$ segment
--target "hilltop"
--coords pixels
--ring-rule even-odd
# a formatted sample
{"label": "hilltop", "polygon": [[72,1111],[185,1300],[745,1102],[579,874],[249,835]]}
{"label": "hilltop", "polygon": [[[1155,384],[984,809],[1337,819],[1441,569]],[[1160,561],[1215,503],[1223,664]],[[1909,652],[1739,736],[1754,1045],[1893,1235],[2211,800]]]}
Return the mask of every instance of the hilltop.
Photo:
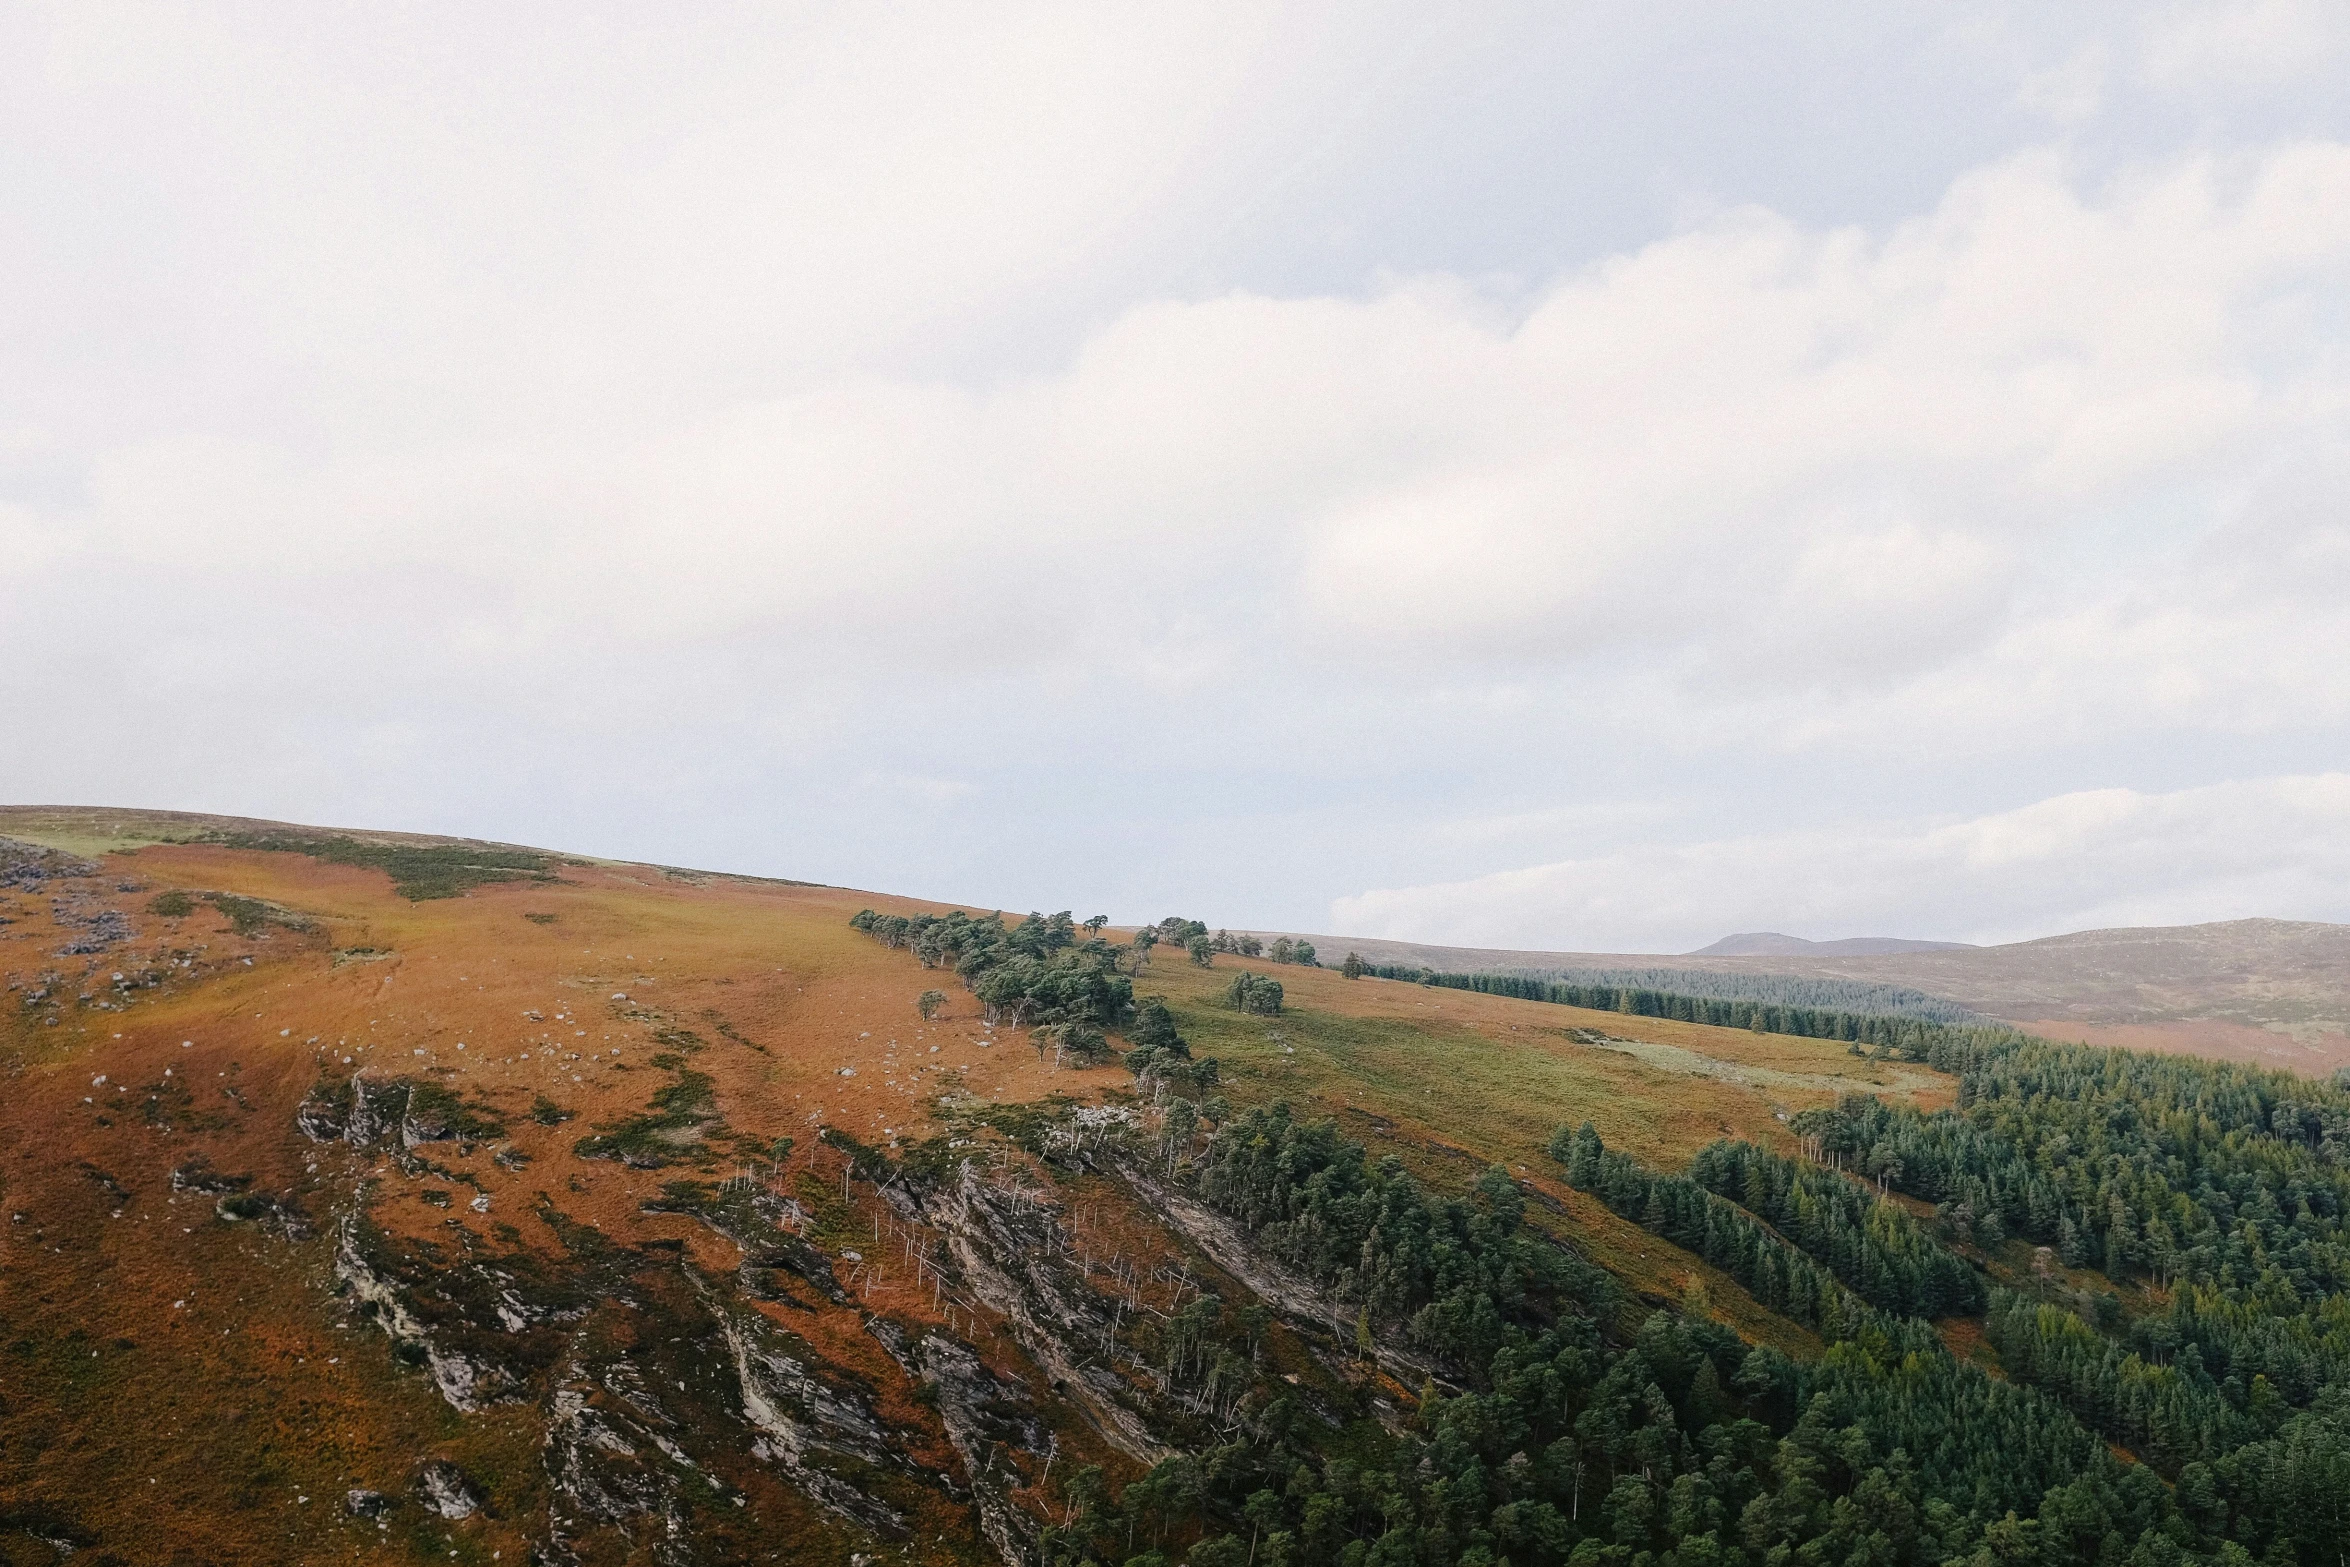
{"label": "hilltop", "polygon": [[1964,943],[1885,937],[1861,937],[1816,941],[1775,932],[1755,932],[1730,935],[1693,952],[1688,956],[1801,956],[1840,957],[1943,950],[1968,946]]}
{"label": "hilltop", "polygon": [[[0,1561],[142,1562],[1015,1563],[1325,1567],[1396,1561],[1633,1564],[1634,1551],[1770,1567],[1770,1542],[1835,1541],[1863,1507],[1934,1520],[1880,1554],[1897,1567],[1983,1550],[2004,1513],[2057,1508],[2096,1538],[2172,1530],[2181,1552],[2207,1552],[2204,1526],[2130,1479],[2116,1448],[2174,1475],[2194,1447],[2103,1385],[2043,1392],[2036,1323],[2173,1333],[2170,1284],[2185,1268],[2197,1233],[2184,1208],[2112,1183],[2118,1161],[2026,1177],[1972,1119],[2023,1082],[2058,1087],[2029,1113],[2091,1117],[2038,1147],[2083,1152],[2182,1092],[2209,1106],[2218,1148],[2267,1147],[2254,1175],[2325,1200],[2350,1101],[2327,1085],[2175,1063],[2081,1078],[2087,1052],[1913,1018],[1877,1018],[1852,1042],[1382,981],[1250,955],[1180,918],[1141,930],[457,839],[140,812],[0,810],[0,979]],[[2215,1445],[2271,1431],[2333,1384],[2313,1370],[2252,1428],[2199,1383],[2181,1406]],[[2331,1219],[2292,1225],[2274,1201],[2244,1206],[2264,1257],[2332,1256]],[[2243,1538],[2289,1554],[2305,1519],[2278,1508]],[[2225,1507],[2268,1496],[2227,1479]]]}

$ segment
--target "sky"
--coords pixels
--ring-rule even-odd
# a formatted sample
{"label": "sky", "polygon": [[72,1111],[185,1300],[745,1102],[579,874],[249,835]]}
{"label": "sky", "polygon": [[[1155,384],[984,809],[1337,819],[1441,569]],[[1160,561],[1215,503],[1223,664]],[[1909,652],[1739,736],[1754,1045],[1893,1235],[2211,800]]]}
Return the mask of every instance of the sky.
{"label": "sky", "polygon": [[2269,916],[2350,921],[2350,94],[2350,12],[2318,0],[2195,5],[711,6],[646,7],[23,4],[0,27],[0,801],[159,807],[456,834],[998,907],[1563,950],[1682,952],[1737,930],[2008,941],[2098,926]]}

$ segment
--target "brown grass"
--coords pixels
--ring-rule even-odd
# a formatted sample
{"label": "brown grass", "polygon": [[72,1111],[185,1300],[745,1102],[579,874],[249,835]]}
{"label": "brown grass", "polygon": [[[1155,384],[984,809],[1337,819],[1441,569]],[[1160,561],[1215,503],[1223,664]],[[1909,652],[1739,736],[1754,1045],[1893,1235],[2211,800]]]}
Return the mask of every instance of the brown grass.
{"label": "brown grass", "polygon": [[[101,874],[69,889],[130,915],[135,937],[115,952],[64,960],[47,895],[0,895],[0,971],[24,982],[0,1017],[0,1211],[0,1307],[0,1494],[58,1507],[129,1559],[329,1559],[360,1549],[394,1559],[520,1562],[542,1486],[531,1413],[515,1407],[461,1419],[330,1298],[328,1218],[364,1184],[373,1218],[395,1240],[551,1247],[540,1198],[625,1245],[669,1241],[709,1273],[733,1269],[736,1249],[690,1218],[641,1211],[666,1179],[729,1175],[780,1136],[797,1140],[785,1178],[837,1183],[841,1157],[817,1141],[828,1125],[876,1146],[928,1137],[988,1106],[1128,1090],[1123,1069],[1055,1070],[1020,1037],[983,1026],[963,989],[847,927],[865,894],[599,864],[564,866],[559,883],[484,886],[458,898],[411,904],[378,872],[288,855],[169,843],[108,854]],[[1591,1118],[1613,1146],[1666,1165],[1725,1133],[1787,1146],[1781,1116],[1855,1087],[1945,1102],[1945,1081],[1850,1058],[1840,1047],[1221,959],[1213,972],[1162,958],[1138,986],[1168,996],[1198,1053],[1219,1056],[1235,1100],[1291,1099],[1451,1186],[1498,1160],[1540,1195],[1534,1216],[1654,1301],[1690,1299],[1747,1335],[1805,1354],[1818,1346],[1716,1272],[1563,1187],[1541,1149],[1557,1126]],[[966,1303],[941,1299],[882,1245],[847,1311],[807,1296],[782,1315],[817,1355],[872,1387],[878,1410],[942,1468],[953,1462],[934,1414],[863,1327],[862,1311],[956,1326],[1006,1375],[1023,1375],[1018,1348]],[[409,1177],[389,1157],[309,1144],[292,1129],[295,1110],[317,1080],[353,1072],[430,1079],[501,1114],[521,1170],[445,1143],[420,1150],[441,1172]],[[708,1164],[652,1171],[574,1156],[595,1127],[641,1114],[672,1074],[651,1059],[668,1051],[711,1080],[718,1115]],[[341,1515],[346,1489],[405,1491],[421,1458],[438,1454],[504,1485],[498,1516],[379,1530]],[[212,1196],[171,1191],[171,1171],[197,1154],[323,1221],[305,1241],[216,1218]],[[1076,1187],[1089,1244],[1155,1265],[1179,1258],[1167,1232],[1097,1182]],[[1277,1020],[1240,1016],[1216,998],[1243,965],[1282,980],[1290,1010]],[[919,1559],[969,1560],[980,1548],[967,1515],[923,1518]],[[238,932],[204,893],[265,900],[309,921]],[[111,1010],[112,974],[169,951],[168,978]],[[881,1218],[862,1186],[829,1222],[846,1238]],[[1107,1449],[1068,1421],[1064,1462],[1098,1461]],[[200,896],[178,920],[147,913],[153,895],[175,888]],[[50,1006],[20,1000],[49,971],[65,976]],[[574,1114],[554,1127],[530,1119],[541,1095]],[[914,1002],[935,986],[951,1000],[925,1024]],[[809,1535],[803,1559],[838,1558],[837,1540]],[[1638,1051],[1577,1041],[1573,1028],[1631,1041]]]}

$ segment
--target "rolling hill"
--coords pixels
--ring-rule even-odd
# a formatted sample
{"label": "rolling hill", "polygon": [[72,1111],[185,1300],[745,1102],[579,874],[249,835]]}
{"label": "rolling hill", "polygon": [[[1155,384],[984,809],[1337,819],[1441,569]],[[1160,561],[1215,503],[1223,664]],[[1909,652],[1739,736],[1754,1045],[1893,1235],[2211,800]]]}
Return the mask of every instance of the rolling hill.
{"label": "rolling hill", "polygon": [[[2072,1408],[1999,1293],[2097,1335],[2167,1318],[2178,1262],[2118,1196],[2043,1201],[2034,1176],[1952,1174],[1961,1079],[1988,1105],[2020,1061],[2042,1083],[2086,1053],[1912,1019],[1874,1047],[1450,991],[1182,947],[1182,921],[1143,935],[782,881],[581,859],[520,846],[154,813],[0,810],[0,1562],[1085,1563],[1633,1562],[1636,1550],[1768,1567],[1773,1542],[1834,1541],[1870,1508],[1911,1518],[1888,1563],[1971,1553],[2011,1510],[2210,1545],[2161,1488],[2145,1494],[2112,1450],[2176,1475],[2184,1442]],[[2238,1072],[2211,1091],[2278,1139],[2277,1178],[2328,1191],[2312,1164],[2350,1105],[2325,1086]],[[2279,1431],[2331,1383],[2313,1369],[2253,1434]],[[2288,1557],[2300,1524],[2282,1512],[2242,1538]],[[2176,1064],[2110,1092],[2170,1093]]]}
{"label": "rolling hill", "polygon": [[1722,984],[1773,976],[1917,993],[2059,1038],[2252,1062],[2302,1071],[2327,1071],[2350,1064],[2350,926],[2264,918],[2190,926],[2094,930],[1998,946],[1921,945],[1902,951],[1837,951],[1838,942],[1726,955],[1715,950],[1675,956],[1461,948],[1325,934],[1308,937],[1326,954],[1359,951],[1368,961],[1455,971],[1485,970],[1550,975],[1657,971],[1713,976]]}

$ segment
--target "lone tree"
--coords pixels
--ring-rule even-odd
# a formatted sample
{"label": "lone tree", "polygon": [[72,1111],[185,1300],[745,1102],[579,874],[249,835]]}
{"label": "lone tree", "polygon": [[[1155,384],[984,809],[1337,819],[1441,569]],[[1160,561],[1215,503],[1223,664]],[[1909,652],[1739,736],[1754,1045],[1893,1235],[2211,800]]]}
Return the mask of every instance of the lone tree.
{"label": "lone tree", "polygon": [[1359,979],[1366,971],[1366,966],[1359,954],[1349,951],[1341,967],[1341,973],[1349,980]]}
{"label": "lone tree", "polygon": [[1192,936],[1186,946],[1194,965],[1205,968],[1213,966],[1214,949],[1210,939],[1204,934]]}
{"label": "lone tree", "polygon": [[930,989],[921,993],[916,1000],[917,1014],[925,1021],[933,1020],[943,1008],[948,998],[945,992],[937,989]]}
{"label": "lone tree", "polygon": [[1098,914],[1088,918],[1082,922],[1082,927],[1086,932],[1089,939],[1097,937],[1109,922],[1109,916],[1102,914]]}
{"label": "lone tree", "polygon": [[1244,1012],[1267,1016],[1280,1015],[1283,1005],[1283,987],[1279,982],[1262,975],[1244,972],[1234,978],[1227,990],[1225,999],[1228,1004]]}

